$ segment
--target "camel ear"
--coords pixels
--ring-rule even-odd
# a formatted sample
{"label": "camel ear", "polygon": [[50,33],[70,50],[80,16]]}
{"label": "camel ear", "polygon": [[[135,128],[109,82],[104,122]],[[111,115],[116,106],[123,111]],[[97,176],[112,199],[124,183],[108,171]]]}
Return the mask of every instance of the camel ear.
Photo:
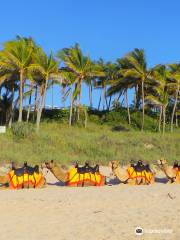
{"label": "camel ear", "polygon": [[51,160],[51,163],[55,162],[53,161],[55,160]]}

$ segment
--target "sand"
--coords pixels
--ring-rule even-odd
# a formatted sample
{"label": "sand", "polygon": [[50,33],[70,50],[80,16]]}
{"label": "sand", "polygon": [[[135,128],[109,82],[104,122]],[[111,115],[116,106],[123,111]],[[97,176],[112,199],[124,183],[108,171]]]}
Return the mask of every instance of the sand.
{"label": "sand", "polygon": [[[0,191],[0,240],[89,240],[111,240],[156,239],[180,239],[180,185],[174,185],[160,183],[150,186],[130,186],[121,184],[117,185],[101,187],[73,188],[58,186],[57,180],[49,172],[47,175],[48,186],[43,189],[9,190],[4,190]],[[138,226],[142,227],[147,232],[140,236],[135,236],[135,228]],[[158,231],[169,231],[169,233],[146,233],[151,230]]]}

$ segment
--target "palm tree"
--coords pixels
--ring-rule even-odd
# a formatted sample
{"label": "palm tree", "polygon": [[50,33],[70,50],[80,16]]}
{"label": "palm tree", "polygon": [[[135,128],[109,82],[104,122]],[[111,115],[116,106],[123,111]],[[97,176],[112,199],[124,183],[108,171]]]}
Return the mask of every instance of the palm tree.
{"label": "palm tree", "polygon": [[120,95],[124,94],[124,97],[126,105],[128,116],[128,122],[129,126],[131,123],[131,119],[129,103],[128,96],[128,89],[132,88],[134,85],[133,79],[129,78],[125,78],[122,76],[118,78],[111,82],[111,86],[108,90],[108,94],[109,96],[113,95],[117,93],[122,94]]}
{"label": "palm tree", "polygon": [[170,84],[169,82],[168,86],[175,96],[174,104],[172,113],[171,118],[171,132],[173,132],[173,125],[175,113],[177,107],[178,99],[180,88],[180,64],[170,64],[168,65],[170,76]]}
{"label": "palm tree", "polygon": [[75,87],[77,80],[77,76],[72,72],[66,70],[68,69],[64,68],[61,68],[61,73],[63,85],[64,93],[63,100],[65,101],[68,96],[70,95],[70,107],[69,122],[69,126],[73,125],[72,124],[73,112],[74,102],[77,96],[78,92],[77,92]]}
{"label": "palm tree", "polygon": [[48,85],[48,81],[51,79],[56,79],[56,78],[59,74],[58,67],[59,63],[56,61],[51,52],[50,56],[47,55],[42,48],[39,47],[33,55],[33,61],[34,61],[29,67],[29,71],[33,74],[39,77],[38,78],[38,79],[40,87],[41,97],[39,107],[38,109],[36,122],[37,130],[38,132],[40,123],[43,107],[44,108],[46,96],[46,93]]}
{"label": "palm tree", "polygon": [[17,91],[18,87],[18,72],[14,71],[9,71],[9,69],[1,68],[0,71],[0,84],[1,90],[3,86],[11,95],[9,99],[10,101],[9,119],[9,127],[11,127],[12,123],[13,114],[14,108],[14,101],[15,91]]}
{"label": "palm tree", "polygon": [[19,75],[20,84],[19,93],[20,98],[19,105],[19,114],[18,121],[21,122],[22,120],[23,100],[23,89],[24,83],[26,79],[27,74],[29,65],[31,64],[32,58],[32,54],[35,48],[35,44],[33,40],[30,38],[25,38],[17,37],[17,39],[15,40],[9,41],[4,44],[4,48],[2,52],[1,50],[0,57],[0,66],[4,69],[8,71],[13,71],[11,72],[17,71]]}
{"label": "palm tree", "polygon": [[[102,74],[97,64],[93,63],[90,58],[90,57],[83,55],[83,53],[81,49],[79,44],[74,44],[76,45],[70,48],[65,48],[63,49],[57,54],[58,56],[64,63],[67,71],[74,73],[76,77],[76,82],[75,87],[78,99],[78,103],[79,107],[80,107],[82,95],[82,87],[83,81],[87,80],[85,79],[93,78]],[[78,121],[79,119],[79,109],[78,111]]]}
{"label": "palm tree", "polygon": [[[111,102],[111,99],[113,94],[108,95],[107,93],[108,92],[108,88],[111,84],[118,76],[117,77],[118,71],[118,67],[116,63],[109,62],[105,63],[103,59],[99,59],[99,60],[97,63],[103,74],[99,76],[99,77],[95,79],[95,87],[97,88],[101,88],[102,90],[101,97],[100,95],[100,100],[102,99],[103,101],[103,109],[104,111],[105,107],[106,104],[106,108],[109,110]],[[108,96],[110,97],[109,102],[108,104],[107,98]],[[100,102],[99,101],[99,105],[98,110],[100,106]]]}
{"label": "palm tree", "polygon": [[123,69],[122,72],[125,78],[126,77],[131,77],[135,79],[135,82],[139,81],[138,82],[140,85],[141,83],[142,99],[142,126],[141,128],[143,131],[144,127],[144,119],[145,99],[144,86],[149,76],[150,72],[149,72],[147,67],[147,63],[144,50],[142,49],[138,49],[136,48],[135,50],[126,55],[124,59],[126,62],[126,68]]}
{"label": "palm tree", "polygon": [[166,117],[166,109],[168,105],[169,100],[168,85],[168,72],[165,65],[158,65],[154,67],[151,72],[151,81],[154,81],[154,87],[151,87],[149,93],[147,89],[147,93],[146,100],[147,100],[158,106],[160,108],[159,123],[159,130],[160,132],[161,124],[161,120],[163,116],[163,134],[165,133]]}

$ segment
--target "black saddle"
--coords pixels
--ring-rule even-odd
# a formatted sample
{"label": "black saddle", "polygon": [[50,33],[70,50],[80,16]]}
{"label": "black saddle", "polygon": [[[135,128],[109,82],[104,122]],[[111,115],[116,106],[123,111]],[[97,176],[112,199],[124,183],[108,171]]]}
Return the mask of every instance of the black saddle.
{"label": "black saddle", "polygon": [[25,172],[25,171],[24,167],[18,168],[15,167],[15,163],[13,161],[12,164],[12,170],[14,170],[14,174],[17,176],[23,176]]}
{"label": "black saddle", "polygon": [[148,172],[152,172],[152,170],[150,168],[149,164],[144,165],[146,164],[142,164],[144,163],[140,160],[136,163],[138,164],[131,164],[131,165],[135,170],[137,172],[147,171]]}
{"label": "black saddle", "polygon": [[24,165],[25,172],[30,175],[34,175],[32,174],[37,173],[39,174],[39,166],[37,165],[33,166],[35,167],[28,166],[27,162],[25,162]]}
{"label": "black saddle", "polygon": [[23,167],[19,168],[16,168],[14,162],[12,162],[12,170],[14,170],[14,174],[17,176],[23,176],[25,174],[32,175],[36,172],[37,173],[39,173],[39,166],[37,165],[33,166],[35,167],[28,166],[27,162],[24,162],[24,163]]}
{"label": "black saddle", "polygon": [[82,167],[80,167],[79,168],[78,163],[76,163],[75,168],[77,168],[77,173],[82,174],[89,173],[93,173],[94,174],[98,172],[99,174],[99,165],[97,165],[94,167],[89,166],[89,164],[88,163],[84,163],[86,164]]}

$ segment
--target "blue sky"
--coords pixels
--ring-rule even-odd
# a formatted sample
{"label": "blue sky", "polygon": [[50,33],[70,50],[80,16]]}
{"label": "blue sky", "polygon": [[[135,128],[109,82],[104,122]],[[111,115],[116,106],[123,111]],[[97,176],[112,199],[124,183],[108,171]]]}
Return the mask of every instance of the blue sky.
{"label": "blue sky", "polygon": [[[136,47],[145,49],[149,66],[152,66],[159,63],[167,63],[180,61],[180,31],[179,27],[180,21],[180,13],[179,15],[180,4],[179,0],[108,0],[25,0],[7,1],[1,0],[1,11],[0,18],[1,22],[0,33],[0,43],[13,39],[16,35],[27,36],[32,36],[38,43],[42,45],[47,52],[53,51],[55,53],[62,48],[72,46],[75,42],[79,42],[84,52],[88,54],[94,59],[102,58],[113,61],[122,56]],[[54,91],[54,101],[55,105],[62,105],[59,93],[61,88],[55,86]],[[83,97],[83,102],[88,104],[88,91],[84,86]],[[99,91],[94,92],[94,103],[96,106],[99,98]],[[51,104],[51,90],[47,97],[47,104]]]}

